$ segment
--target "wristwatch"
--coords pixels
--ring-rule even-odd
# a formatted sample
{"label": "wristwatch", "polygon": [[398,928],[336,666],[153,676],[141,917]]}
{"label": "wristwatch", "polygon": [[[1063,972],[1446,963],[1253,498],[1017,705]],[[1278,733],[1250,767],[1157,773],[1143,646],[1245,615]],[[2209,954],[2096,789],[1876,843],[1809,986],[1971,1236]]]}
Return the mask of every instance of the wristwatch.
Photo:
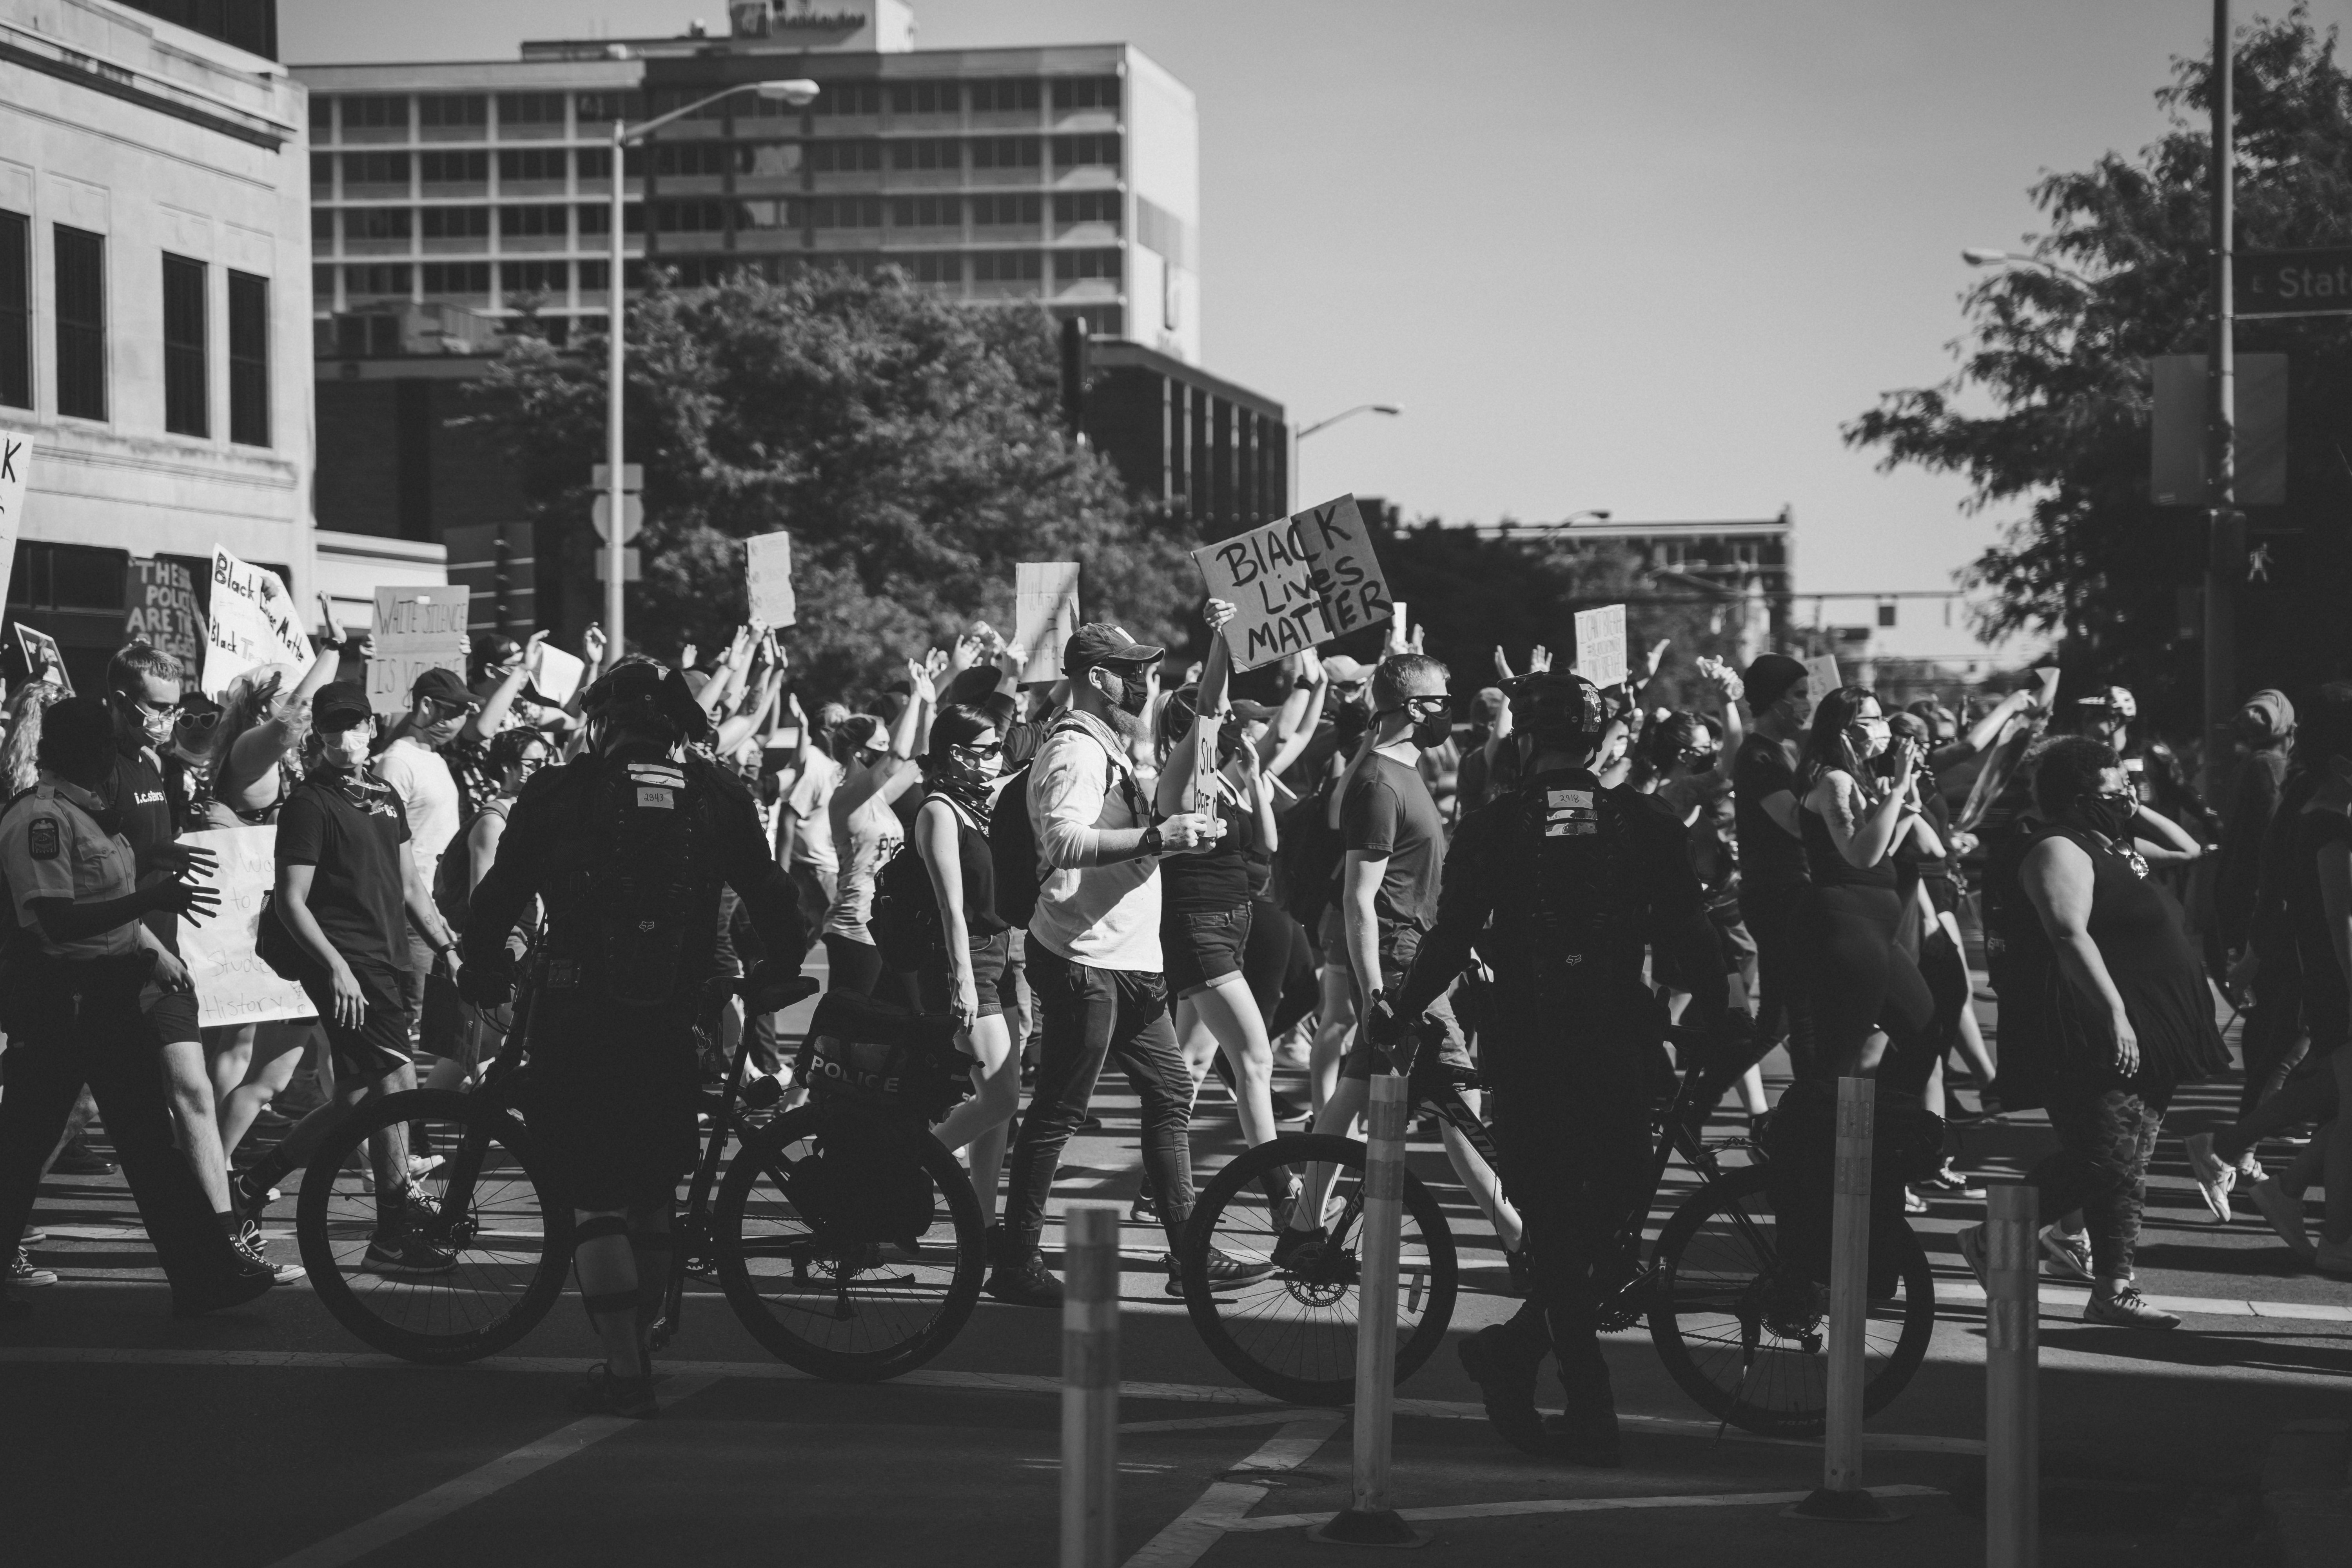
{"label": "wristwatch", "polygon": [[1164,853],[1163,836],[1160,825],[1154,824],[1146,829],[1141,841],[1141,852],[1148,856],[1158,856]]}

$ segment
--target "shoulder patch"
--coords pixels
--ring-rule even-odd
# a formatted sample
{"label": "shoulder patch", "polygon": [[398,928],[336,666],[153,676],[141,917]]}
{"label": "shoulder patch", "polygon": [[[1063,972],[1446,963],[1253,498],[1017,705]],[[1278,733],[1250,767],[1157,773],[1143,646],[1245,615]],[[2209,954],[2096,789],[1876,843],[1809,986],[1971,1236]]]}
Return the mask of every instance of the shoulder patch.
{"label": "shoulder patch", "polygon": [[36,859],[55,859],[61,854],[61,839],[58,819],[53,816],[40,816],[28,824],[27,846],[30,855]]}
{"label": "shoulder patch", "polygon": [[635,789],[635,804],[640,807],[651,807],[674,810],[676,805],[675,793],[672,788],[639,784]]}
{"label": "shoulder patch", "polygon": [[1598,816],[1594,806],[1594,794],[1590,790],[1552,788],[1546,791],[1545,834],[1546,837],[1593,836],[1598,834]]}

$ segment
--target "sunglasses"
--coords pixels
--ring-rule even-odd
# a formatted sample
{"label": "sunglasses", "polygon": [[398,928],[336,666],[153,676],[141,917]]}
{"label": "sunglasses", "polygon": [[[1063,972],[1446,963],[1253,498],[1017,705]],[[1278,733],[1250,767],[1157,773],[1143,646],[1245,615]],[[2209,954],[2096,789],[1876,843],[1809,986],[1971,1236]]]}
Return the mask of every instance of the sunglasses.
{"label": "sunglasses", "polygon": [[470,703],[456,703],[432,699],[425,699],[437,721],[446,721],[460,718],[472,710]]}
{"label": "sunglasses", "polygon": [[191,729],[201,731],[212,730],[218,722],[220,716],[219,711],[209,711],[199,713],[189,712],[184,709],[177,710],[177,722],[183,728]]}
{"label": "sunglasses", "polygon": [[1444,694],[1406,698],[1402,705],[1402,710],[1415,718],[1426,718],[1450,709],[1450,697]]}
{"label": "sunglasses", "polygon": [[987,760],[1002,756],[1005,749],[1003,742],[999,742],[983,746],[973,746],[950,742],[951,749],[961,755],[982,760]]}

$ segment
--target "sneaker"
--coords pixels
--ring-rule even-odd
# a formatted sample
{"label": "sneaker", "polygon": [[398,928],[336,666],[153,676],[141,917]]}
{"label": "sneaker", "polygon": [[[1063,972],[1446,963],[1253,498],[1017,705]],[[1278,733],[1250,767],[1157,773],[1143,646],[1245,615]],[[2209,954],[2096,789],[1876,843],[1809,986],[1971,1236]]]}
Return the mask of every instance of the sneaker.
{"label": "sneaker", "polygon": [[[1276,1265],[1269,1261],[1244,1261],[1213,1247],[1207,1249],[1205,1271],[1210,1288],[1244,1284],[1265,1277],[1275,1270]],[[1171,1251],[1164,1256],[1163,1262],[1167,1271],[1166,1295],[1180,1299],[1185,1296],[1182,1266],[1177,1255]]]}
{"label": "sneaker", "polygon": [[1058,1309],[1064,1302],[1063,1284],[1045,1265],[1042,1251],[1032,1247],[1018,1260],[1001,1264],[985,1282],[986,1292],[996,1300],[1015,1305]]}
{"label": "sneaker", "polygon": [[21,1233],[19,1239],[20,1247],[28,1247],[43,1245],[49,1240],[48,1233],[37,1227],[28,1227]]}
{"label": "sneaker", "polygon": [[2332,1242],[2323,1237],[2315,1247],[2314,1264],[2322,1274],[2340,1278],[2352,1278],[2352,1241]]}
{"label": "sneaker", "polygon": [[1979,1285],[1989,1289],[1989,1262],[1985,1225],[1965,1226],[1954,1234],[1955,1244],[1963,1260]]}
{"label": "sneaker", "polygon": [[2042,1226],[2038,1234],[2040,1246],[2053,1271],[2062,1278],[2086,1283],[2095,1281],[2094,1258],[2086,1233],[2067,1233],[2054,1224]]}
{"label": "sneaker", "polygon": [[1149,1192],[1139,1192],[1131,1202],[1127,1217],[1129,1223],[1139,1224],[1158,1224],[1160,1219],[1156,1197]]}
{"label": "sneaker", "polygon": [[457,1266],[455,1251],[430,1239],[414,1222],[402,1224],[393,1230],[379,1230],[370,1240],[362,1268],[381,1275],[428,1275],[453,1272]]}
{"label": "sneaker", "polygon": [[1930,1205],[1927,1197],[1915,1187],[1906,1186],[1904,1190],[1904,1212],[1907,1215],[1925,1215],[1930,1211]]}
{"label": "sneaker", "polygon": [[656,1416],[658,1408],[654,1394],[654,1379],[650,1373],[634,1377],[615,1376],[607,1363],[598,1363],[590,1369],[586,1377],[574,1391],[572,1401],[572,1408],[584,1414],[610,1415],[636,1420]]}
{"label": "sneaker", "polygon": [[257,1244],[247,1244],[241,1236],[232,1243],[241,1257],[271,1271],[274,1284],[287,1284],[303,1277],[305,1271],[300,1265],[294,1263],[277,1263],[268,1258]]}
{"label": "sneaker", "polygon": [[2095,1291],[2084,1310],[2083,1321],[2086,1322],[2152,1330],[2170,1330],[2178,1327],[2181,1321],[2178,1316],[2160,1310],[2148,1304],[2135,1286],[2125,1285],[2112,1296],[2103,1296]]}
{"label": "sneaker", "polygon": [[1551,1455],[1588,1468],[1617,1468],[1622,1466],[1619,1430],[1613,1410],[1605,1408],[1573,1420],[1568,1413],[1543,1417],[1542,1427]]}
{"label": "sneaker", "polygon": [[1555,1446],[1533,1401],[1538,1367],[1509,1356],[1500,1326],[1488,1326],[1459,1342],[1458,1355],[1465,1372],[1478,1387],[1489,1423],[1507,1442],[1522,1452],[1540,1456],[1551,1453]]}
{"label": "sneaker", "polygon": [[43,1288],[58,1284],[59,1277],[52,1270],[37,1267],[31,1262],[26,1248],[21,1245],[16,1250],[6,1277],[9,1283],[18,1288]]}
{"label": "sneaker", "polygon": [[172,1311],[174,1318],[189,1319],[252,1300],[273,1288],[277,1281],[275,1271],[268,1263],[233,1250],[234,1265],[225,1277],[213,1286],[194,1289],[173,1289]]}
{"label": "sneaker", "polygon": [[85,1176],[100,1176],[113,1173],[116,1168],[113,1163],[89,1150],[87,1146],[77,1143],[67,1147],[57,1154],[49,1168],[52,1174]]}
{"label": "sneaker", "polygon": [[1972,1184],[1969,1178],[1955,1171],[1948,1159],[1943,1163],[1938,1171],[1923,1184],[1941,1196],[1972,1199],[1982,1199],[1987,1194],[1981,1184]]}
{"label": "sneaker", "polygon": [[2289,1193],[2280,1182],[2266,1177],[2250,1189],[2250,1196],[2264,1219],[2298,1258],[2308,1265],[2315,1261],[2315,1249],[2305,1226],[2302,1194]]}
{"label": "sneaker", "polygon": [[1327,1233],[1321,1226],[1308,1230],[1284,1229],[1277,1237],[1271,1254],[1275,1268],[1289,1271],[1311,1263],[1328,1242]]}
{"label": "sneaker", "polygon": [[2237,1175],[2236,1169],[2213,1152],[2213,1136],[2209,1132],[2199,1132],[2184,1140],[2191,1172],[2212,1222],[2226,1223],[2232,1217],[2230,1198]]}

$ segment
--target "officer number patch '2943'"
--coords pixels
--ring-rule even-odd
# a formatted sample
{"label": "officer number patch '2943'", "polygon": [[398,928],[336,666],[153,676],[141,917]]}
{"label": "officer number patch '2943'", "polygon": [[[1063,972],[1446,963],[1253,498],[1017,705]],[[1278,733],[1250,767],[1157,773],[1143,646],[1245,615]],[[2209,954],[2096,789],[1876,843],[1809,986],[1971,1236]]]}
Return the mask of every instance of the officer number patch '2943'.
{"label": "officer number patch '2943'", "polygon": [[1592,791],[1573,789],[1551,789],[1547,792],[1545,837],[1596,836],[1598,832],[1597,813],[1594,808],[1594,796]]}
{"label": "officer number patch '2943'", "polygon": [[27,843],[30,855],[37,859],[55,859],[61,854],[59,825],[56,817],[37,817],[29,824]]}
{"label": "officer number patch '2943'", "polygon": [[675,809],[675,795],[670,788],[640,785],[635,790],[636,805],[640,807],[656,807],[666,809]]}

